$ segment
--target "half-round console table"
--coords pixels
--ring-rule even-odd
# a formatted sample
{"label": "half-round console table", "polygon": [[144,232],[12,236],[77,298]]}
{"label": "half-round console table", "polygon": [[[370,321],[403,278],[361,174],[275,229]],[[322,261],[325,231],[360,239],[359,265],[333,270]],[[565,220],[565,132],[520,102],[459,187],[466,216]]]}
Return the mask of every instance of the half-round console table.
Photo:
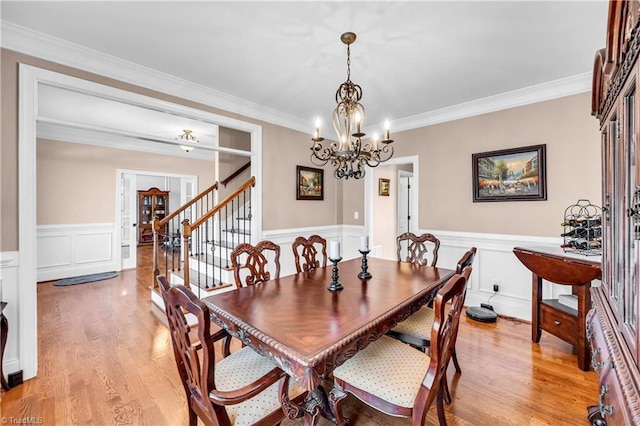
{"label": "half-round console table", "polygon": [[[590,351],[586,336],[586,316],[591,307],[589,289],[593,280],[601,278],[601,268],[600,257],[590,257],[582,255],[567,254],[560,248],[524,248],[516,247],[513,251],[516,256],[532,273],[532,341],[539,343],[542,329],[571,344],[576,348],[579,368],[584,371],[590,371]],[[578,309],[576,310],[562,304],[556,299],[542,299],[542,279],[553,283],[572,286],[572,294],[577,295],[578,303]]]}

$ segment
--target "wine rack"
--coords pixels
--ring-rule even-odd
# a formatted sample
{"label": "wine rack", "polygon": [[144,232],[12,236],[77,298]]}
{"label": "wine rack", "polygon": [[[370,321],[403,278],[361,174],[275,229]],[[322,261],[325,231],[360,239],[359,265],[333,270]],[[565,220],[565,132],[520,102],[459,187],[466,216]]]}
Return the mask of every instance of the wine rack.
{"label": "wine rack", "polygon": [[563,232],[561,235],[564,239],[562,246],[565,252],[572,252],[587,255],[602,255],[602,208],[593,204],[589,200],[581,199],[575,204],[570,206],[565,211],[563,225]]}

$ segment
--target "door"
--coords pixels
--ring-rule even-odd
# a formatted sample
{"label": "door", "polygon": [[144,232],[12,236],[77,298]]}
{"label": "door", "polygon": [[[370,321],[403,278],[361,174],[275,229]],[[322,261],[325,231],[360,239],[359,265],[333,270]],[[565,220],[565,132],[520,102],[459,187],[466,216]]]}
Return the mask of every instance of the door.
{"label": "door", "polygon": [[136,196],[136,175],[129,173],[121,173],[120,188],[120,231],[121,269],[132,269],[137,267],[137,252],[136,211],[137,213],[136,205],[137,201]]}
{"label": "door", "polygon": [[405,173],[399,174],[398,185],[398,235],[402,235],[403,233],[411,231],[411,213],[410,196],[412,175]]}

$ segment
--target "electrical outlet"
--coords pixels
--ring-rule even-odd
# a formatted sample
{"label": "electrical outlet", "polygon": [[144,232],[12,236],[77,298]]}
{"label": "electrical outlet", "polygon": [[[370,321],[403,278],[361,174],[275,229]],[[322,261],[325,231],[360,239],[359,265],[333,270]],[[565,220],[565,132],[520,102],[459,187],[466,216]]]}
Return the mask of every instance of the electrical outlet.
{"label": "electrical outlet", "polygon": [[495,292],[499,292],[500,280],[495,279],[492,281],[493,287],[493,291]]}
{"label": "electrical outlet", "polygon": [[354,211],[354,218],[355,220],[359,219],[359,213],[358,211]]}

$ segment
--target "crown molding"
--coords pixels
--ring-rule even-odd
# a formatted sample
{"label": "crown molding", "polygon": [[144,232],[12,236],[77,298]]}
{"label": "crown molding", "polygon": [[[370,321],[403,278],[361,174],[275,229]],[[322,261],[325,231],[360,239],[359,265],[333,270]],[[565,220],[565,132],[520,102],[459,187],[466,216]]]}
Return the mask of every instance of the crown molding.
{"label": "crown molding", "polygon": [[[162,72],[57,38],[5,21],[0,21],[2,26],[1,47],[71,67],[207,105],[251,118],[307,133],[309,129],[309,123],[301,118],[218,91]],[[591,73],[589,72],[501,94],[411,116],[394,120],[392,124],[395,132],[413,129],[549,100],[591,91]]]}
{"label": "crown molding", "polygon": [[399,119],[393,122],[394,132],[413,129],[498,111],[573,95],[591,91],[592,73],[588,72],[565,78],[472,101]]}
{"label": "crown molding", "polygon": [[198,84],[91,49],[2,20],[1,22],[2,32],[0,43],[3,48],[114,79],[210,106],[258,120],[305,132],[309,131],[309,123],[299,118]]}

